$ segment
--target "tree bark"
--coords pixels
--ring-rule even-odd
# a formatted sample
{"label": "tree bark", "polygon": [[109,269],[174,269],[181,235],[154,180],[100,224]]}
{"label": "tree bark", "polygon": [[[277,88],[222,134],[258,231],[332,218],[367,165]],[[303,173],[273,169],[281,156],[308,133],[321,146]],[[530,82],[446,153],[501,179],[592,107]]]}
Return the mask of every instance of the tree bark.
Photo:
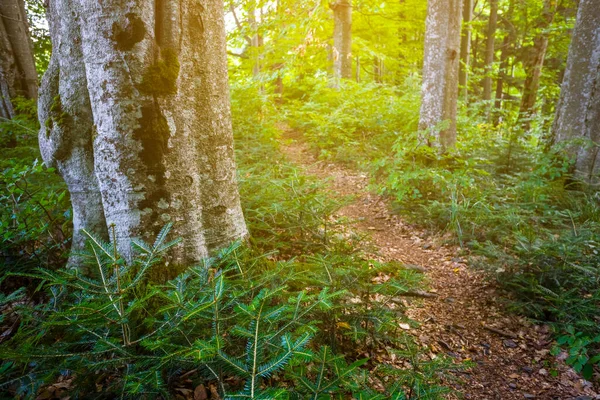
{"label": "tree bark", "polygon": [[597,11],[598,6],[595,0],[580,0],[576,23],[569,50],[565,74],[562,85],[560,98],[553,127],[554,142],[564,142],[567,153],[573,158],[576,178],[594,186],[600,185],[600,15]]}
{"label": "tree bark", "polygon": [[492,86],[492,78],[491,76],[493,67],[495,48],[495,39],[497,23],[498,7],[498,0],[490,0],[490,13],[488,23],[486,43],[484,67],[483,92],[483,100],[487,101],[491,100]]}
{"label": "tree bark", "polygon": [[49,65],[42,82],[38,106],[39,119],[41,123],[39,142],[42,157],[47,166],[56,168],[66,182],[70,195],[73,213],[73,236],[71,246],[71,253],[68,264],[72,266],[80,265],[82,261],[78,255],[84,248],[86,239],[82,232],[84,228],[105,240],[108,239],[106,222],[98,182],[94,173],[94,160],[92,143],[94,132],[92,113],[87,86],[85,67],[82,62],[82,52],[79,27],[75,21],[68,17],[73,6],[73,0],[51,1],[47,15],[51,35],[53,39],[53,51]]}
{"label": "tree bark", "polygon": [[461,37],[460,52],[459,81],[459,87],[461,91],[463,99],[467,101],[468,93],[468,74],[470,63],[471,30],[470,23],[472,19],[473,7],[473,0],[464,0],[463,11],[463,21]]}
{"label": "tree bark", "polygon": [[334,14],[333,53],[333,67],[334,87],[339,87],[341,79],[352,79],[351,35],[352,28],[352,6],[350,0],[338,0],[330,4]]}
{"label": "tree bark", "polygon": [[[247,236],[237,189],[228,89],[224,23],[222,3],[216,0],[205,1],[200,7],[195,1],[168,2],[164,0],[108,1],[82,0],[69,4],[71,0],[54,0],[55,5],[50,11],[71,10],[62,17],[79,28],[81,56],[77,62],[85,72],[85,84],[91,111],[93,164],[107,225],[115,224],[116,240],[120,253],[130,260],[132,256],[130,240],[134,238],[152,239],[165,223],[174,222],[174,236],[184,239],[170,254],[169,262],[173,267],[154,278],[160,280],[173,276],[183,266],[193,265],[220,247]],[[60,43],[64,39],[55,30],[52,34],[53,43]],[[58,53],[58,65],[68,62]],[[41,124],[45,126],[47,120],[41,113]],[[60,138],[64,141],[69,135],[61,133]]]}
{"label": "tree bark", "polygon": [[531,120],[535,114],[535,105],[545,56],[549,40],[549,34],[548,29],[554,18],[555,9],[553,9],[552,0],[545,0],[543,12],[536,25],[538,33],[533,40],[533,46],[524,63],[524,67],[526,71],[526,75],[519,113],[521,120],[521,125],[524,130],[529,130]]}
{"label": "tree bark", "polygon": [[[457,107],[460,34],[462,0],[429,0],[427,12],[422,91],[422,100],[420,114],[419,129],[427,132],[427,145],[438,147],[443,151],[453,146],[456,141],[456,113]],[[446,127],[441,126],[442,122],[448,123]]]}
{"label": "tree bark", "polygon": [[23,0],[1,0],[0,5],[0,117],[7,118],[14,118],[14,109],[11,99],[17,96],[22,96],[29,99],[37,100],[38,84],[38,79],[30,36],[25,7]]}

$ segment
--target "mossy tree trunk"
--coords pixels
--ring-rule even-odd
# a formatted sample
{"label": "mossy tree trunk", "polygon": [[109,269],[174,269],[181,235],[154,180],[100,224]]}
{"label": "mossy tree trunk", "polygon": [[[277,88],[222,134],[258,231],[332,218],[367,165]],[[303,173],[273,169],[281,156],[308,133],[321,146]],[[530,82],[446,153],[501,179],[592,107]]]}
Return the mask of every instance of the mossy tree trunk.
{"label": "mossy tree trunk", "polygon": [[50,31],[53,41],[53,53],[47,70],[42,81],[38,106],[39,119],[41,123],[39,142],[42,156],[47,166],[55,167],[64,179],[70,192],[73,215],[73,223],[72,254],[69,259],[69,264],[75,266],[81,263],[81,259],[76,255],[83,249],[86,240],[81,229],[86,229],[107,240],[107,229],[99,186],[94,171],[93,143],[94,125],[87,86],[86,71],[82,59],[82,51],[79,26],[74,18],[70,18],[70,12],[74,5],[74,0],[51,1],[47,14]]}
{"label": "mossy tree trunk", "polygon": [[352,58],[351,54],[352,34],[352,6],[350,0],[337,0],[329,5],[333,11],[334,17],[333,50],[333,86],[338,88],[341,79],[352,79]]}
{"label": "mossy tree trunk", "polygon": [[23,0],[1,0],[0,5],[0,117],[11,119],[15,114],[12,99],[17,96],[22,96],[29,99],[36,99],[38,91],[38,79],[30,36],[25,7]]}
{"label": "mossy tree trunk", "polygon": [[456,119],[458,88],[459,55],[462,0],[429,0],[427,10],[422,89],[422,100],[420,112],[419,129],[426,132],[426,141],[428,145],[438,147],[442,152],[455,145],[456,139]]}
{"label": "mossy tree trunk", "polygon": [[[86,154],[92,161],[106,225],[115,224],[117,244],[121,253],[129,259],[132,255],[129,241],[133,238],[152,239],[166,222],[174,222],[174,235],[184,240],[171,254],[169,271],[163,271],[158,279],[170,277],[183,266],[195,264],[215,250],[247,235],[237,189],[229,100],[223,7],[222,2],[210,0],[200,4],[191,0],[169,2],[165,0],[108,1],[83,0],[69,4],[72,0],[54,0],[50,13],[51,19],[63,19],[76,26],[81,35],[74,40],[81,52],[79,60],[66,60],[61,53],[52,56],[59,69],[68,62],[77,64],[86,72],[80,83],[87,88],[86,99],[90,104],[91,148]],[[53,44],[65,40],[56,29],[51,33]],[[71,11],[59,17],[62,6]],[[66,121],[71,117],[69,111],[63,106]],[[66,77],[59,73],[59,88]],[[40,138],[47,134],[43,127]],[[68,137],[67,133],[59,134],[61,138]],[[47,125],[41,113],[42,125]]]}
{"label": "mossy tree trunk", "polygon": [[580,0],[576,23],[569,49],[567,64],[553,128],[554,140],[558,142],[564,142],[567,152],[574,159],[575,177],[591,185],[600,186],[600,15],[597,2],[593,0]]}

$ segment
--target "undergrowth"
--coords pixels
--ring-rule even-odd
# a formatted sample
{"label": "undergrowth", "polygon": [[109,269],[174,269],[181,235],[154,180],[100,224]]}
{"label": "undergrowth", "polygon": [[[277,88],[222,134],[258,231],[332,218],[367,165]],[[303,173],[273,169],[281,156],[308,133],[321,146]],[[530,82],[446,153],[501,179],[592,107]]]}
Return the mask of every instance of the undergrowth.
{"label": "undergrowth", "polygon": [[[106,244],[89,234],[86,254],[90,275],[48,264],[9,273],[7,281],[27,279],[35,284],[33,295],[20,289],[0,298],[3,315],[2,325],[11,329],[0,341],[0,386],[10,398],[61,397],[94,398],[190,398],[197,389],[211,398],[318,399],[332,398],[389,399],[440,399],[450,390],[443,384],[457,366],[443,355],[433,356],[422,351],[399,326],[416,323],[406,317],[401,295],[423,286],[422,275],[397,263],[382,263],[366,258],[357,244],[359,239],[334,215],[345,201],[325,194],[323,185],[301,173],[281,157],[276,144],[278,133],[266,100],[255,85],[234,86],[234,119],[241,197],[251,236],[249,245],[235,244],[200,265],[192,266],[170,282],[150,282],[147,278],[155,268],[167,268],[161,257],[178,239],[168,238],[169,225],[160,234],[154,244],[135,241],[131,243],[137,254],[133,262],[126,265],[111,242]],[[48,170],[40,170],[39,174],[53,174]]]}
{"label": "undergrowth", "polygon": [[461,107],[458,119],[458,144],[451,152],[442,155],[422,144],[422,132],[418,132],[419,88],[412,78],[397,87],[373,84],[360,85],[350,82],[338,91],[317,85],[298,99],[290,98],[284,106],[291,125],[304,133],[305,139],[320,157],[348,164],[371,173],[374,190],[393,199],[397,211],[417,223],[441,233],[473,255],[473,264],[486,269],[508,293],[510,307],[537,320],[551,323],[555,327],[559,345],[571,353],[568,362],[591,379],[592,364],[598,362],[600,287],[600,200],[598,193],[574,183],[570,175],[570,162],[560,155],[560,149],[548,147],[549,120],[542,114],[532,122],[530,131],[522,132],[514,114],[505,114],[498,126],[486,123],[481,110],[482,104]]}
{"label": "undergrowth", "polygon": [[[18,114],[11,120],[0,120],[0,151],[3,155],[0,159],[0,276],[4,276],[9,272],[26,272],[39,265],[54,266],[63,263],[68,248],[71,231],[68,191],[59,176],[42,165],[37,142],[38,123],[35,102],[28,100],[17,98],[12,100]],[[7,281],[1,278],[0,283],[3,290],[15,289],[25,282],[19,280]]]}

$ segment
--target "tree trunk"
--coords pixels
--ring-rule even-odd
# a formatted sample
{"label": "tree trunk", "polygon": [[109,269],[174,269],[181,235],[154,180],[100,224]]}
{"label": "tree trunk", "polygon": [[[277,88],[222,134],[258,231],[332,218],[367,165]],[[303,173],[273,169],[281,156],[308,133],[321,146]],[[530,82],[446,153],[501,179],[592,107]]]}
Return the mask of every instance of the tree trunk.
{"label": "tree trunk", "polygon": [[350,0],[338,0],[330,4],[334,14],[333,52],[333,63],[334,87],[339,87],[341,79],[352,79],[351,37],[352,15],[352,8]]}
{"label": "tree trunk", "polygon": [[41,125],[39,140],[41,154],[47,166],[56,168],[66,182],[70,194],[73,213],[73,235],[69,265],[74,266],[81,264],[81,259],[76,255],[84,249],[86,239],[81,230],[86,229],[104,239],[108,239],[101,194],[94,171],[93,141],[94,127],[87,85],[85,66],[82,61],[81,43],[77,40],[80,36],[79,27],[74,19],[69,17],[73,4],[73,0],[51,1],[47,14],[50,31],[53,42],[53,51],[49,65],[42,82],[38,106],[38,112]]}
{"label": "tree trunk", "polygon": [[504,37],[501,49],[499,72],[498,78],[496,82],[495,98],[493,116],[493,121],[494,125],[498,125],[500,118],[500,112],[504,95],[504,82],[508,76],[509,58],[512,54],[514,41],[516,37],[516,33],[511,21],[514,8],[514,0],[509,0],[508,10],[505,16],[502,16],[503,25],[505,25],[506,33]]}
{"label": "tree trunk", "polygon": [[383,69],[382,65],[382,61],[379,57],[375,56],[373,58],[373,73],[374,81],[378,83],[382,82]]}
{"label": "tree trunk", "polygon": [[598,5],[595,0],[580,0],[576,23],[569,50],[565,74],[562,85],[560,98],[553,127],[554,142],[564,142],[568,154],[574,159],[575,177],[591,185],[600,185],[600,15],[597,11]]}
{"label": "tree trunk", "polygon": [[[456,140],[456,112],[457,108],[459,53],[462,0],[429,0],[427,12],[422,91],[422,100],[420,114],[419,129],[427,132],[427,143],[432,146],[438,147],[443,151],[455,144]],[[448,126],[440,126],[443,121]]]}
{"label": "tree trunk", "polygon": [[471,31],[471,27],[470,23],[472,19],[473,7],[473,0],[464,0],[463,11],[463,21],[461,37],[460,52],[459,81],[459,87],[461,91],[463,99],[466,101],[468,96],[468,74],[470,62]]}
{"label": "tree trunk", "polygon": [[535,114],[535,106],[540,79],[549,39],[549,34],[548,29],[554,18],[554,10],[552,8],[552,0],[544,0],[544,9],[536,27],[539,33],[533,38],[533,46],[524,63],[524,68],[526,71],[526,75],[519,113],[522,122],[521,125],[524,130],[529,130],[531,120]]}
{"label": "tree trunk", "polygon": [[485,54],[483,88],[483,100],[487,101],[491,100],[492,86],[492,78],[491,76],[493,67],[495,47],[495,37],[497,24],[498,6],[498,0],[490,0],[490,14],[488,23]]}
{"label": "tree trunk", "polygon": [[258,32],[258,26],[256,18],[256,4],[253,2],[248,12],[248,20],[252,34],[251,39],[250,37],[251,53],[253,64],[252,73],[255,78],[258,77],[262,69],[261,61],[262,57],[260,53],[260,50],[263,44],[263,40],[262,36]]}
{"label": "tree trunk", "polygon": [[1,0],[0,5],[0,117],[7,118],[14,118],[14,109],[11,99],[17,96],[22,96],[29,99],[37,99],[38,85],[38,79],[29,32],[27,17],[23,0]]}
{"label": "tree trunk", "polygon": [[[174,222],[174,236],[184,239],[170,255],[169,263],[174,267],[154,279],[164,279],[179,271],[178,267],[195,264],[213,251],[247,234],[237,191],[228,89],[224,23],[222,3],[216,0],[205,1],[202,7],[192,0],[173,3],[162,0],[138,0],[133,2],[84,0],[53,0],[50,19],[65,19],[80,31],[80,37],[65,37],[55,28],[51,34],[53,43],[73,41],[81,51],[79,60],[67,59],[60,52],[52,57],[58,69],[58,87],[67,86],[71,73],[61,73],[61,69],[76,63],[85,73],[85,96],[91,105],[92,143],[91,155],[107,225],[115,224],[118,249],[129,261],[133,257],[129,241],[133,238],[152,239],[165,223]],[[66,123],[57,141],[66,141],[76,130]],[[50,125],[61,125],[72,117],[66,108]],[[49,109],[50,116],[58,103],[55,96]],[[40,112],[41,125],[45,127],[49,119]],[[60,172],[66,177],[73,172],[70,167]],[[52,81],[51,69],[44,81]],[[42,127],[40,139],[47,134]]]}

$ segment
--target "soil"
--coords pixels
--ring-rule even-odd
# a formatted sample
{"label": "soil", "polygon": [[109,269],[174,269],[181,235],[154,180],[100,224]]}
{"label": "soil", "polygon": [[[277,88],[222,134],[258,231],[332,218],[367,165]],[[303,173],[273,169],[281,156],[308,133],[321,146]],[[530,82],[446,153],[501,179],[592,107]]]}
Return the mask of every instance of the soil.
{"label": "soil", "polygon": [[573,370],[564,364],[565,353],[556,357],[550,354],[553,344],[549,326],[535,324],[524,318],[505,311],[504,301],[505,297],[484,272],[472,268],[460,248],[445,244],[442,237],[430,234],[406,222],[392,211],[391,202],[387,199],[372,193],[368,189],[369,179],[366,175],[343,166],[317,160],[302,140],[301,134],[282,127],[284,142],[281,147],[286,156],[307,173],[326,180],[331,190],[342,195],[354,195],[354,201],[340,210],[340,215],[355,221],[356,230],[369,233],[366,245],[371,257],[383,260],[396,260],[423,270],[427,278],[429,289],[427,297],[422,299],[407,299],[409,317],[420,324],[418,328],[411,328],[409,332],[432,357],[444,353],[459,362],[470,362],[472,366],[448,381],[458,392],[451,398],[482,399],[574,399],[579,400],[600,399],[592,384],[586,381]]}

